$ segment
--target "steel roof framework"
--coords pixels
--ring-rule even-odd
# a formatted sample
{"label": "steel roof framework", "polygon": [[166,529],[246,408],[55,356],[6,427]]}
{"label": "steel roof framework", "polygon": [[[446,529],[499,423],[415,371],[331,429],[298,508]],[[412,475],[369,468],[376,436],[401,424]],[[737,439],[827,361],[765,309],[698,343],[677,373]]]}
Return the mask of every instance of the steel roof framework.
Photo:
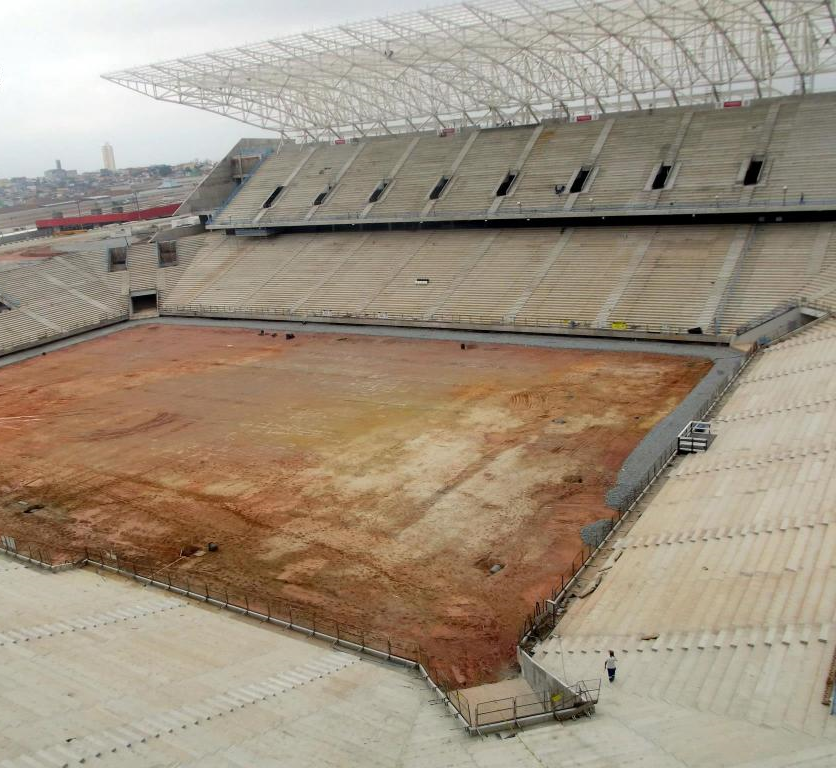
{"label": "steel roof framework", "polygon": [[106,79],[159,100],[189,105],[277,132],[286,138],[317,140],[471,125],[537,122],[545,118],[712,101],[744,96],[764,97],[812,90],[816,76],[836,71],[836,19],[832,0],[615,0],[606,3],[577,0],[489,0],[396,15],[106,74]]}

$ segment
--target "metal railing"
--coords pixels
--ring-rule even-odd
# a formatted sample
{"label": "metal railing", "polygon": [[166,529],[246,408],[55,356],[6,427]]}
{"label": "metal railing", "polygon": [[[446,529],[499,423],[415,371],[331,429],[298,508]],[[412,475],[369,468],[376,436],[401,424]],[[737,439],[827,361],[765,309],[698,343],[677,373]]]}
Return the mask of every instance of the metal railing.
{"label": "metal railing", "polygon": [[252,218],[221,219],[225,205],[220,207],[214,217],[214,226],[227,228],[260,229],[275,228],[292,225],[314,226],[318,224],[352,223],[399,223],[437,221],[480,221],[543,218],[571,218],[574,213],[619,214],[638,212],[681,213],[717,211],[791,209],[803,210],[820,206],[836,206],[836,198],[807,198],[801,194],[790,197],[745,202],[714,199],[699,202],[689,201],[685,202],[643,203],[629,205],[596,203],[594,195],[581,194],[568,212],[565,208],[565,197],[558,203],[552,206],[527,207],[514,205],[491,213],[487,207],[483,209],[454,211],[420,210],[404,211],[395,216],[364,216],[362,211],[353,211],[336,214],[316,214],[310,219],[293,219],[254,223],[254,218],[260,209],[255,211]]}
{"label": "metal railing", "polygon": [[51,569],[60,563],[49,546],[40,542],[24,540],[7,535],[0,535],[0,551],[5,553],[17,559],[40,565]]}
{"label": "metal railing", "polygon": [[489,725],[496,729],[513,726],[523,719],[546,714],[558,717],[561,713],[581,711],[597,704],[601,681],[584,681],[566,687],[573,692],[568,695],[539,692],[481,702],[473,712],[466,695],[452,685],[436,663],[418,643],[400,639],[328,617],[312,609],[283,600],[235,590],[228,586],[171,572],[170,566],[157,567],[122,557],[113,551],[87,547],[78,551],[62,550],[63,557],[57,555],[45,544],[0,534],[0,551],[18,559],[53,570],[86,566],[127,577],[145,585],[152,586],[270,624],[301,633],[308,637],[418,671],[433,691],[470,734],[474,734]]}
{"label": "metal railing", "polygon": [[474,729],[481,730],[488,726],[511,722],[518,722],[544,715],[555,716],[558,720],[561,714],[571,713],[575,715],[590,711],[599,701],[601,680],[597,679],[580,681],[569,687],[573,693],[568,695],[563,693],[536,692],[477,703],[475,710]]}
{"label": "metal railing", "polygon": [[[536,601],[532,612],[525,617],[518,643],[523,647],[530,647],[537,642],[544,633],[553,631],[559,621],[558,607],[565,599],[569,591],[576,583],[581,572],[599,552],[640,500],[650,489],[664,469],[678,453],[679,441],[678,436],[660,453],[628,494],[622,497],[622,501],[607,527],[599,533],[592,544],[583,547],[573,559],[569,569],[560,575],[560,584],[555,584],[547,598]],[[699,410],[696,420],[702,420],[710,413],[746,369],[760,349],[757,344],[753,344],[745,355],[742,363],[736,372],[726,381],[719,384],[708,396],[704,405]]]}
{"label": "metal railing", "polygon": [[157,566],[122,557],[117,553],[95,547],[86,547],[82,550],[62,550],[65,556],[59,559],[46,544],[0,534],[0,551],[12,557],[53,570],[89,566],[133,579],[145,585],[152,586],[302,634],[356,652],[418,671],[429,686],[468,730],[472,727],[471,711],[466,698],[454,687],[435,661],[417,642],[405,640],[334,619],[315,610],[286,600],[243,591],[205,579],[198,580],[173,572],[169,566]]}

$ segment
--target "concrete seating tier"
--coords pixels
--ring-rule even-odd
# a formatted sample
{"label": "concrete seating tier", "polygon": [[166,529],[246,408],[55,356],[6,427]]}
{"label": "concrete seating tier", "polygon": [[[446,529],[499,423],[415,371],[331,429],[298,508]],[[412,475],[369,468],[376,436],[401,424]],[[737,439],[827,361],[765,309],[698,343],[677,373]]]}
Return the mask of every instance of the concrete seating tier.
{"label": "concrete seating tier", "polygon": [[[519,201],[523,209],[557,209],[562,208],[568,196],[569,184],[575,171],[586,161],[601,133],[605,121],[592,121],[579,123],[561,123],[547,124],[536,141],[511,194],[502,204],[500,210],[513,213]],[[555,194],[555,187],[562,185],[567,188],[560,197]]]}
{"label": "concrete seating tier", "polygon": [[127,272],[110,273],[106,271],[106,259],[103,252],[69,252],[32,264],[28,264],[0,273],[0,296],[13,308],[9,311],[0,312],[0,353],[65,335],[79,330],[123,318],[127,313]]}
{"label": "concrete seating tier", "polygon": [[281,145],[277,151],[263,160],[252,175],[242,181],[231,200],[225,207],[220,222],[228,222],[255,217],[263,208],[264,204],[279,184],[284,184],[297,165],[302,161],[304,148],[292,143],[286,143]]}
{"label": "concrete seating tier", "polygon": [[[719,275],[721,266],[737,227],[733,226],[696,227],[680,228],[658,228],[612,311],[611,318],[615,321],[626,321],[632,324],[661,325],[669,324],[674,317],[677,328],[685,329],[699,325]],[[755,275],[753,282],[760,281],[760,275]]]}
{"label": "concrete seating tier", "polygon": [[[419,220],[428,216],[452,217],[640,208],[661,210],[767,204],[771,207],[834,199],[831,180],[836,172],[836,161],[829,149],[836,98],[831,92],[816,95],[760,100],[736,108],[686,107],[619,113],[579,123],[546,120],[542,125],[473,129],[443,137],[432,134],[409,134],[337,144],[287,145],[265,160],[215,216],[215,225],[226,226],[232,223],[271,226],[307,221],[368,218]],[[666,187],[660,190],[649,189],[652,172],[663,162],[672,167]],[[578,195],[569,195],[573,175],[584,165],[595,174]],[[757,184],[743,185],[743,175],[751,158],[761,158],[764,164]],[[504,198],[495,194],[507,171],[518,171],[517,178]],[[451,179],[438,201],[430,204],[429,194],[442,175]],[[390,179],[389,189],[369,208],[369,195],[384,178]],[[267,211],[261,206],[278,184],[287,187]],[[314,197],[333,186],[321,206],[313,206]],[[555,186],[567,188],[558,196]]]}
{"label": "concrete seating tier", "polygon": [[[685,110],[664,110],[654,114],[634,113],[615,120],[612,128],[594,164],[599,169],[592,183],[574,204],[573,210],[617,206],[647,205],[651,198],[645,188],[655,166],[668,159],[669,148],[673,144]],[[623,151],[626,146],[633,148],[628,152]]]}
{"label": "concrete seating tier", "polygon": [[[312,211],[315,197],[337,182],[339,174],[361,147],[352,144],[334,145],[319,144],[307,158],[303,155],[304,163],[284,191],[280,194],[271,207],[264,212],[258,223],[265,225],[280,223],[284,220],[302,220]],[[288,180],[283,174],[280,179],[273,174],[276,185]],[[260,203],[253,211],[253,218],[263,210]]]}
{"label": "concrete seating tier", "polygon": [[823,304],[832,307],[832,293],[836,284],[836,239],[833,222],[823,222],[818,225],[818,229],[807,271],[807,280],[801,291],[802,296],[811,301]]}
{"label": "concrete seating tier", "polygon": [[741,254],[736,276],[732,278],[726,303],[720,317],[722,329],[729,331],[753,318],[771,310],[789,298],[801,295],[805,285],[810,279],[812,270],[821,271],[821,265],[813,263],[814,248],[819,230],[818,225],[804,224],[789,224],[780,226],[756,227],[745,252]]}
{"label": "concrete seating tier", "polygon": [[676,159],[680,166],[673,186],[662,191],[659,197],[659,206],[693,204],[710,205],[714,203],[726,204],[739,202],[742,188],[738,179],[741,167],[761,145],[760,140],[768,110],[766,103],[756,102],[750,107],[733,109],[695,111],[685,139]]}
{"label": "concrete seating tier", "polygon": [[157,286],[160,297],[165,297],[171,287],[177,284],[185,272],[190,266],[197,252],[213,237],[219,236],[206,234],[182,238],[177,243],[177,264],[160,269],[157,273]]}
{"label": "concrete seating tier", "polygon": [[410,143],[403,137],[373,140],[364,144],[358,156],[340,180],[336,187],[321,206],[317,207],[313,220],[345,214],[359,215],[369,203],[369,198],[379,183],[392,177],[392,173],[401,156],[408,150]]}
{"label": "concrete seating tier", "polygon": [[697,714],[708,712],[787,732],[793,731],[827,739],[834,738],[833,718],[821,703],[824,683],[836,645],[836,582],[832,573],[836,555],[836,515],[833,511],[836,415],[836,393],[823,367],[836,364],[836,320],[825,320],[764,351],[742,375],[714,421],[716,438],[708,452],[678,459],[642,507],[641,514],[626,534],[614,541],[601,584],[589,596],[573,601],[551,639],[541,645],[535,657],[548,667],[578,679],[602,669],[607,650],[614,650],[619,660],[619,686],[623,695],[680,706]]}
{"label": "concrete seating tier", "polygon": [[157,285],[158,259],[157,245],[153,243],[143,243],[130,246],[128,250],[128,257],[127,262],[129,277],[130,291],[156,289]]}
{"label": "concrete seating tier", "polygon": [[[6,684],[2,701],[15,705],[0,708],[0,765],[9,766],[68,766],[91,762],[103,765],[205,765],[214,758],[232,766],[246,753],[248,765],[264,764],[285,739],[296,742],[294,754],[339,754],[365,765],[394,765],[408,740],[417,711],[429,707],[424,683],[411,675],[364,662],[354,656],[250,624],[165,594],[85,571],[43,574],[4,558],[0,562],[4,607],[0,621],[0,651]],[[312,718],[332,725],[313,740]],[[435,712],[436,730],[442,732],[451,725],[442,712]]]}
{"label": "concrete seating tier", "polygon": [[[812,95],[804,100],[782,104],[769,148],[765,183],[758,185],[754,192],[753,200],[784,200],[783,187],[787,186],[786,199],[788,204],[799,203],[802,193],[806,201],[833,198],[833,187],[831,180],[836,169],[836,162],[832,155],[832,129],[831,96],[827,94]],[[803,141],[798,140],[798,135],[803,135]]]}
{"label": "concrete seating tier", "polygon": [[443,175],[449,176],[453,165],[469,137],[470,133],[459,133],[447,136],[438,136],[434,134],[422,135],[417,144],[393,179],[392,184],[380,201],[376,203],[369,217],[395,218],[404,214],[420,214],[427,204],[432,189]]}
{"label": "concrete seating tier", "polygon": [[518,158],[534,132],[532,127],[483,130],[478,135],[452,177],[446,189],[433,208],[434,215],[441,215],[445,212],[450,213],[484,212],[495,202],[497,189],[511,170],[515,170]]}
{"label": "concrete seating tier", "polygon": [[429,321],[556,326],[581,324],[603,329],[633,327],[679,334],[695,327],[727,333],[787,301],[803,296],[808,284],[821,296],[836,285],[836,243],[829,245],[830,224],[768,224],[751,228],[747,225],[456,230],[450,231],[290,234],[268,238],[235,238],[212,234],[204,236],[189,269],[181,270],[179,282],[168,281],[162,308],[184,307],[192,311],[227,309],[250,313],[382,317]]}

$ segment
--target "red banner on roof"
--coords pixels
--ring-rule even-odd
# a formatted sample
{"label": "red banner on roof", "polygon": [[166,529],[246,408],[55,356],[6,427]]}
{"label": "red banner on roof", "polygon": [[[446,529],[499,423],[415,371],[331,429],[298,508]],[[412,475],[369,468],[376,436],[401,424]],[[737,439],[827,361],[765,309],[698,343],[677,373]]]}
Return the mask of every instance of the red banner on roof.
{"label": "red banner on roof", "polygon": [[172,204],[134,211],[116,213],[37,220],[36,225],[38,229],[79,226],[80,227],[156,219],[169,217],[179,208],[180,203]]}

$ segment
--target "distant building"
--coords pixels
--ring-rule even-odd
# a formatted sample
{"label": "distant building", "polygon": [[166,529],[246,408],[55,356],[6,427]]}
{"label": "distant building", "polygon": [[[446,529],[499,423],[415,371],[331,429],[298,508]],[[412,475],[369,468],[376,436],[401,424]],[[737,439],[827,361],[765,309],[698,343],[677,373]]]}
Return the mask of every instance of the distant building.
{"label": "distant building", "polygon": [[56,159],[55,164],[55,169],[60,171],[62,168],[61,160],[60,159]]}
{"label": "distant building", "polygon": [[114,172],[116,171],[116,167],[113,148],[109,143],[105,143],[102,148],[102,160],[104,169]]}

